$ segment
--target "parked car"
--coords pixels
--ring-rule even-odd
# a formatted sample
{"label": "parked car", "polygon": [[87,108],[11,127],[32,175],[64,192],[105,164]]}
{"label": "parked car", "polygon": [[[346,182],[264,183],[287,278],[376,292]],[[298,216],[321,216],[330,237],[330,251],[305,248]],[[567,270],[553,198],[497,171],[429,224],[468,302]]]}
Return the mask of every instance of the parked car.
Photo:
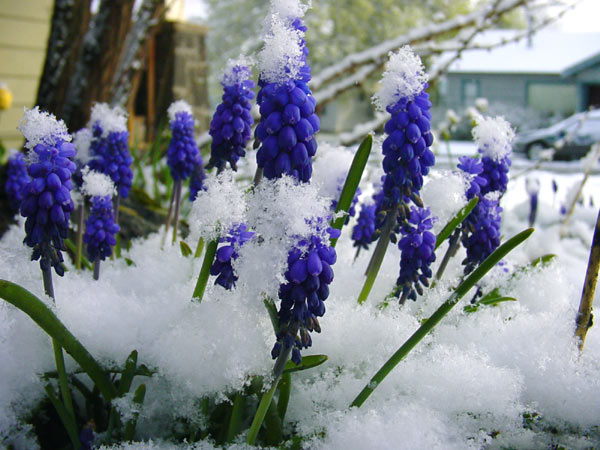
{"label": "parked car", "polygon": [[539,159],[547,149],[554,150],[553,159],[569,160],[583,158],[593,144],[600,141],[600,109],[575,114],[547,128],[528,131],[518,134],[514,142],[514,151],[525,153],[529,159]]}

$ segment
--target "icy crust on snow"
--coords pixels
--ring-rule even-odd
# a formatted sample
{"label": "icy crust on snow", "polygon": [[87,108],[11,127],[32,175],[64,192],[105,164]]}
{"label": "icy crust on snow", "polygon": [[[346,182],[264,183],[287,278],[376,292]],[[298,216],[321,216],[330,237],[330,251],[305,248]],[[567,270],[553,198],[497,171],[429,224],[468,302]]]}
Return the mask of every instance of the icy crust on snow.
{"label": "icy crust on snow", "polygon": [[509,155],[512,149],[511,144],[515,136],[514,130],[511,127],[510,123],[502,117],[498,116],[493,118],[489,117],[478,116],[476,120],[477,124],[472,131],[473,137],[477,145],[483,156],[487,156],[497,161]]}
{"label": "icy crust on snow", "polygon": [[255,62],[251,57],[241,56],[235,59],[228,59],[225,69],[223,71],[221,78],[221,82],[223,86],[232,86],[243,82],[250,79],[252,77],[251,68]]}
{"label": "icy crust on snow", "polygon": [[245,219],[246,203],[244,187],[235,181],[232,170],[225,170],[220,175],[209,174],[204,181],[205,190],[199,191],[193,204],[189,220],[192,231],[207,240],[213,240],[227,233],[233,225],[243,223]]}
{"label": "icy crust on snow", "polygon": [[111,197],[117,194],[115,186],[110,176],[97,171],[92,170],[88,167],[85,167],[82,171],[83,182],[81,190],[84,195],[95,197],[104,197],[108,196]]}
{"label": "icy crust on snow", "polygon": [[430,209],[432,216],[436,218],[434,222],[433,232],[436,234],[457,214],[460,209],[466,205],[467,201],[465,193],[469,186],[469,182],[462,173],[446,171],[432,171],[420,193],[421,198],[426,206]]}
{"label": "icy crust on snow", "polygon": [[415,54],[410,46],[406,45],[399,49],[398,52],[389,54],[389,59],[386,65],[386,69],[380,81],[380,87],[378,92],[374,96],[374,102],[381,110],[385,110],[389,106],[393,105],[402,98],[408,98],[409,100],[422,91],[428,80],[428,76],[425,71],[419,56]]}
{"label": "icy crust on snow", "polygon": [[127,131],[127,113],[120,107],[112,107],[105,103],[95,103],[92,108],[89,122],[90,126],[99,125],[102,131],[102,137],[106,138],[110,132],[123,132]]}
{"label": "icy crust on snow", "polygon": [[296,79],[300,70],[304,64],[303,54],[301,44],[302,32],[291,27],[285,19],[274,13],[267,18],[269,22],[268,31],[263,38],[264,42],[264,46],[258,55],[259,67],[261,74],[261,79],[268,83],[274,83],[281,84],[286,81]]}
{"label": "icy crust on snow", "polygon": [[191,106],[184,100],[177,100],[172,103],[167,110],[170,122],[172,122],[175,120],[177,113],[184,112],[191,116],[193,115],[193,111]]}
{"label": "icy crust on snow", "polygon": [[38,144],[43,144],[49,146],[56,145],[59,140],[70,142],[72,139],[63,120],[57,120],[53,114],[44,111],[40,111],[38,105],[31,109],[24,108],[24,113],[18,124],[17,129],[22,133],[26,140],[25,147],[31,150]]}
{"label": "icy crust on snow", "polygon": [[82,165],[87,163],[91,158],[90,151],[91,143],[93,139],[93,135],[92,131],[88,128],[83,128],[73,134],[73,144],[76,150],[76,154],[75,159],[79,161]]}

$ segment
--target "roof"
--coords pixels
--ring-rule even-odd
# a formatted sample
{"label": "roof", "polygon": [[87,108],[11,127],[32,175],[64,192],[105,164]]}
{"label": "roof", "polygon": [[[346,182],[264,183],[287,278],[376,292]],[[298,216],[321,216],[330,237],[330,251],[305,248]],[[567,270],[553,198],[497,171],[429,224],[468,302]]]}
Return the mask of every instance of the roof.
{"label": "roof", "polygon": [[[448,73],[521,73],[570,75],[578,71],[582,64],[595,61],[600,51],[600,33],[573,33],[563,32],[556,30],[546,29],[537,32],[533,35],[530,43],[527,38],[488,50],[473,50],[463,53],[461,59],[453,63],[449,68]],[[488,45],[510,39],[523,33],[523,30],[491,30],[480,34],[475,43],[482,45]]]}

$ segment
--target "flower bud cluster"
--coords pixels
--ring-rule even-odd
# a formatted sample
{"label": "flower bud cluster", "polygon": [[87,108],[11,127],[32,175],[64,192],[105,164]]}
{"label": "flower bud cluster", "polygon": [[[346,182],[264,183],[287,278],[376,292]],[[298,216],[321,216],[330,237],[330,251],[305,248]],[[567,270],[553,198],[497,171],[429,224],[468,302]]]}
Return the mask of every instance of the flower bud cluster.
{"label": "flower bud cluster", "polygon": [[231,263],[239,257],[238,251],[240,247],[254,236],[254,232],[247,230],[246,224],[240,224],[231,228],[226,236],[219,239],[220,243],[227,244],[220,246],[217,250],[215,259],[210,269],[210,274],[217,277],[214,283],[220,285],[226,289],[231,290],[238,278],[235,274]]}
{"label": "flower bud cluster", "polygon": [[128,147],[128,131],[111,131],[106,136],[100,124],[95,122],[92,127],[93,138],[90,147],[92,158],[89,162],[89,167],[93,170],[109,175],[115,185],[119,196],[123,198],[127,197],[132,184],[133,174],[130,168],[132,161]]}
{"label": "flower bud cluster", "polygon": [[120,230],[119,226],[114,223],[114,218],[112,200],[110,196],[92,196],[90,203],[90,212],[85,224],[85,232],[82,240],[87,244],[87,252],[90,260],[103,260],[111,255],[112,249],[116,242],[115,235]]}
{"label": "flower bud cluster", "polygon": [[27,172],[27,169],[23,153],[15,152],[7,161],[6,177],[7,177],[4,188],[6,194],[9,200],[9,205],[12,211],[18,211],[24,196],[24,187],[30,182],[30,178]]}
{"label": "flower bud cluster", "polygon": [[166,154],[167,160],[171,175],[174,181],[186,180],[191,175],[198,164],[202,164],[202,159],[194,138],[194,120],[192,114],[185,110],[180,110],[174,113],[169,125],[172,135]]}
{"label": "flower bud cluster", "polygon": [[418,294],[423,295],[423,286],[429,286],[429,279],[433,275],[430,266],[435,260],[434,248],[436,240],[434,234],[429,231],[433,226],[432,219],[427,208],[412,207],[406,220],[402,222],[401,229],[402,238],[398,241],[398,247],[401,251],[400,273],[396,283],[398,287],[397,295],[402,294],[401,303],[407,298],[415,301]]}
{"label": "flower bud cluster", "polygon": [[[307,239],[301,239],[293,249],[289,252],[287,261],[288,269],[284,274],[286,282],[280,286],[279,293],[281,304],[278,315],[280,328],[276,336],[277,342],[272,351],[272,357],[276,359],[282,348],[292,348],[292,354],[291,359],[298,365],[301,361],[300,349],[311,347],[312,341],[309,333],[313,331],[320,332],[321,330],[318,318],[323,316],[325,312],[324,301],[329,297],[329,284],[333,281],[334,275],[332,267],[337,258],[335,249],[329,246],[329,241],[324,241],[320,235],[314,235]],[[339,230],[328,228],[328,233],[331,239],[340,236]]]}
{"label": "flower bud cluster", "polygon": [[373,242],[378,236],[376,227],[377,223],[377,214],[380,209],[383,198],[383,191],[379,190],[372,197],[373,202],[369,204],[363,204],[357,220],[356,224],[353,228],[352,233],[353,247],[368,249],[371,242]]}
{"label": "flower bud cluster", "polygon": [[251,74],[247,66],[240,64],[233,64],[230,70],[226,72],[221,83],[223,87],[222,103],[218,105],[210,124],[209,133],[212,138],[210,160],[207,168],[216,167],[218,172],[222,171],[228,162],[235,172],[237,169],[237,160],[245,155],[245,149],[251,134],[250,130],[253,123],[251,112],[251,101],[254,97],[253,89],[255,84],[249,78]]}
{"label": "flower bud cluster", "polygon": [[41,143],[34,146],[29,155],[30,162],[27,171],[32,180],[25,186],[23,199],[20,210],[22,216],[27,218],[25,225],[26,235],[24,242],[33,249],[32,260],[40,260],[41,270],[47,270],[52,266],[60,277],[65,273],[62,267],[63,258],[61,252],[64,248],[63,239],[67,238],[69,217],[74,208],[70,193],[72,188],[71,175],[75,168],[75,164],[71,160],[75,155],[75,149],[72,144],[56,138],[53,145],[49,145]]}

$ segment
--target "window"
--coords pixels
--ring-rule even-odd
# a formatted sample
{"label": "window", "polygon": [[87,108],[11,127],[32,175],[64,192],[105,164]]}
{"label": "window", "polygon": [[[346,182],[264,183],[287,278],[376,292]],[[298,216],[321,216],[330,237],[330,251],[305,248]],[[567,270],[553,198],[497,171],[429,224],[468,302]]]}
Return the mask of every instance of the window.
{"label": "window", "polygon": [[472,106],[477,98],[480,97],[480,85],[479,80],[473,79],[465,79],[461,81],[461,97],[463,106]]}
{"label": "window", "polygon": [[527,106],[544,113],[552,114],[556,113],[569,114],[573,113],[576,109],[577,94],[575,85],[571,85],[555,83],[538,83],[534,82],[527,85]]}

